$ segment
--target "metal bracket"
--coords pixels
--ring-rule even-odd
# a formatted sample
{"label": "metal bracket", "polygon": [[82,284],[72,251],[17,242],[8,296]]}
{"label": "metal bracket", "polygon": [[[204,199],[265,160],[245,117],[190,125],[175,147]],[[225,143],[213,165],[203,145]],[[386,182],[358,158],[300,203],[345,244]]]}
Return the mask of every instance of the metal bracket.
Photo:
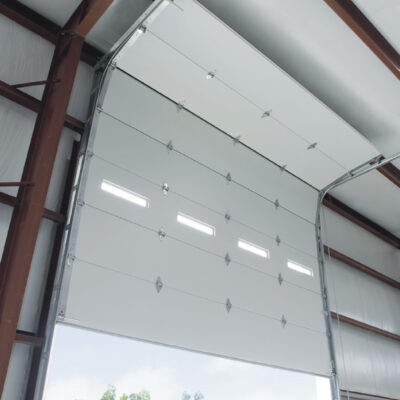
{"label": "metal bracket", "polygon": [[163,283],[160,277],[158,277],[155,283],[155,288],[156,286],[157,293],[161,293],[159,292],[161,291],[163,287]]}
{"label": "metal bracket", "polygon": [[287,321],[284,315],[282,315],[281,320],[282,327],[285,328],[285,327],[287,323]]}
{"label": "metal bracket", "polygon": [[281,241],[280,237],[279,236],[278,234],[275,239],[276,242],[278,246],[280,245]]}
{"label": "metal bracket", "polygon": [[229,298],[228,297],[225,304],[227,312],[229,313],[232,307],[232,304]]}
{"label": "metal bracket", "polygon": [[234,138],[233,139],[233,144],[235,145],[240,142],[241,135],[240,137],[240,135]]}
{"label": "metal bracket", "polygon": [[225,258],[224,257],[226,265],[228,266],[230,264],[231,260],[229,253],[226,253]]}
{"label": "metal bracket", "polygon": [[62,309],[58,312],[57,316],[57,320],[60,321],[64,321],[65,317],[65,313],[63,309]]}
{"label": "metal bracket", "polygon": [[138,28],[138,30],[142,32],[143,34],[146,33],[147,29],[147,27],[143,24],[141,24]]}
{"label": "metal bracket", "polygon": [[166,233],[163,227],[161,227],[158,232],[158,234],[160,241],[163,241],[165,239],[166,235]]}
{"label": "metal bracket", "polygon": [[88,150],[86,151],[86,155],[88,158],[92,158],[94,154],[93,151]]}
{"label": "metal bracket", "polygon": [[68,266],[72,266],[72,265],[76,258],[74,254],[70,253],[69,253],[67,257],[67,264]]}
{"label": "metal bracket", "polygon": [[272,109],[266,111],[262,114],[261,118],[269,117],[271,115],[272,111]]}
{"label": "metal bracket", "polygon": [[83,207],[85,205],[85,201],[81,199],[80,198],[77,202],[77,205]]}
{"label": "metal bracket", "polygon": [[229,213],[227,212],[226,212],[224,217],[226,222],[228,223],[231,219],[231,217]]}
{"label": "metal bracket", "polygon": [[206,75],[206,79],[208,80],[211,79],[215,77],[215,71],[211,71]]}
{"label": "metal bracket", "polygon": [[230,172],[228,172],[225,178],[226,178],[227,181],[230,182],[232,181],[232,178]]}
{"label": "metal bracket", "polygon": [[275,207],[275,209],[278,209],[280,206],[279,199],[276,199],[274,203]]}
{"label": "metal bracket", "polygon": [[315,142],[311,144],[307,147],[307,151],[308,150],[316,148],[316,146],[319,144],[316,142]]}
{"label": "metal bracket", "polygon": [[283,285],[282,284],[284,280],[283,277],[281,273],[279,273],[278,278],[279,285]]}
{"label": "metal bracket", "polygon": [[168,184],[166,183],[165,182],[162,186],[162,190],[164,195],[167,195],[170,189]]}
{"label": "metal bracket", "polygon": [[174,149],[174,147],[172,141],[169,141],[166,145],[166,146],[168,150],[169,151],[173,151]]}

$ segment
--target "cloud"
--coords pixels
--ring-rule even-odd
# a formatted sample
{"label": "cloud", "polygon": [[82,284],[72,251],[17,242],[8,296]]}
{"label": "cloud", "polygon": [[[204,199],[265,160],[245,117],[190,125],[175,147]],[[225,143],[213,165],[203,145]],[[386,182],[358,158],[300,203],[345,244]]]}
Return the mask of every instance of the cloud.
{"label": "cloud", "polygon": [[152,400],[179,400],[182,393],[181,389],[182,385],[176,373],[172,369],[166,368],[156,368],[149,366],[144,366],[122,376],[115,384],[118,394],[126,393],[127,394],[138,392],[142,390],[147,390],[150,392]]}
{"label": "cloud", "polygon": [[99,381],[97,382],[82,376],[70,376],[63,380],[59,379],[51,382],[48,385],[45,392],[44,400],[99,400],[104,392],[107,388],[104,383]]}

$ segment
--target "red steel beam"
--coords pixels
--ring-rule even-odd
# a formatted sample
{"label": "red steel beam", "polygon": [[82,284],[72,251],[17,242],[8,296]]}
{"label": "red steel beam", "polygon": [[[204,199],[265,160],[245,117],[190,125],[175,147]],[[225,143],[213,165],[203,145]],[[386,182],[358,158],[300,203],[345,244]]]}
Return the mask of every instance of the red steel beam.
{"label": "red steel beam", "polygon": [[12,85],[12,87],[17,88],[28,87],[37,86],[41,86],[47,84],[47,81],[43,80],[41,81],[36,81],[23,83],[17,84]]}
{"label": "red steel beam", "polygon": [[44,339],[45,338],[36,336],[34,333],[18,330],[17,330],[14,341],[17,343],[27,344],[28,345],[41,348],[44,344]]}
{"label": "red steel beam", "polygon": [[0,203],[6,204],[7,205],[12,206],[14,207],[17,203],[17,198],[11,195],[1,192],[0,193]]}
{"label": "red steel beam", "polygon": [[[43,218],[45,218],[57,223],[63,223],[65,222],[65,218],[64,214],[44,208],[43,214]],[[13,207],[17,205],[18,201],[17,197],[1,192],[0,193],[0,203],[2,203]]]}
{"label": "red steel beam", "polygon": [[324,252],[331,257],[336,259],[352,267],[386,283],[400,290],[400,282],[385,275],[377,271],[372,268],[361,263],[343,254],[338,251],[328,247],[324,245]]}
{"label": "red steel beam", "polygon": [[396,236],[371,220],[356,211],[339,200],[328,194],[323,198],[323,205],[334,211],[349,220],[393,246],[398,249],[400,249],[400,238]]}
{"label": "red steel beam", "polygon": [[338,321],[349,324],[356,327],[363,329],[370,332],[384,336],[397,341],[400,341],[400,335],[387,331],[365,323],[335,312],[331,311],[330,314],[332,319],[338,320]]}
{"label": "red steel beam", "polygon": [[[0,95],[20,105],[33,111],[38,113],[41,109],[41,101],[17,89],[3,81],[0,80]],[[67,114],[66,113],[64,122],[64,126],[74,131],[79,133],[83,133],[84,123],[73,117]]]}
{"label": "red steel beam", "polygon": [[[97,11],[89,6],[93,3],[89,0],[84,0],[79,13],[75,13],[67,23],[68,31],[59,35],[49,72],[40,110],[37,117],[21,181],[32,181],[36,184],[31,187],[19,187],[18,201],[14,209],[1,261],[0,276],[0,341],[1,345],[0,360],[0,392],[2,394],[7,373],[19,317],[31,264],[51,177],[68,105],[84,41],[84,37],[74,34],[74,30],[80,27],[81,22],[86,20],[88,13],[92,14]],[[100,12],[97,17],[101,16]]]}
{"label": "red steel beam", "polygon": [[389,42],[369,20],[355,4],[350,0],[324,0],[325,2],[371,50],[386,66],[399,80],[400,78],[400,55],[396,50]]}
{"label": "red steel beam", "polygon": [[400,187],[400,171],[396,166],[391,163],[388,163],[381,167],[377,168],[377,170],[394,184]]}
{"label": "red steel beam", "polygon": [[[0,13],[11,19],[25,28],[44,38],[52,43],[56,44],[58,35],[62,28],[25,5],[16,0],[1,0],[0,5]],[[104,54],[99,50],[92,46],[86,43],[84,43],[81,55],[81,60],[93,66],[97,63]]]}
{"label": "red steel beam", "polygon": [[348,399],[346,398],[357,400],[400,400],[400,398],[395,398],[383,396],[380,396],[371,394],[352,391],[351,391],[344,389],[340,389],[342,399]]}
{"label": "red steel beam", "polygon": [[28,186],[32,186],[35,184],[32,182],[0,182],[0,187],[17,187]]}

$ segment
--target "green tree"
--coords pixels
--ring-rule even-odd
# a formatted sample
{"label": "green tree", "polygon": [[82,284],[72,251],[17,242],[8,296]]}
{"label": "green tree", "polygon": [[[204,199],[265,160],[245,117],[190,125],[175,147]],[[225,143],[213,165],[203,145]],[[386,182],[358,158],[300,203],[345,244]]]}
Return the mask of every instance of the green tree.
{"label": "green tree", "polygon": [[190,399],[197,400],[203,400],[204,398],[203,394],[200,392],[195,393],[193,396],[189,395],[186,391],[182,394],[182,400],[192,400]]}
{"label": "green tree", "polygon": [[101,398],[101,400],[116,400],[116,388],[114,386],[110,386],[108,390],[105,392]]}
{"label": "green tree", "polygon": [[[142,390],[141,392],[137,393],[132,393],[129,395],[125,394],[125,393],[120,396],[119,400],[151,400],[151,398],[150,393],[146,390]],[[101,400],[117,400],[116,395],[116,389],[114,386],[110,386],[108,390],[105,392],[101,398]]]}
{"label": "green tree", "polygon": [[[151,400],[151,398],[150,393],[146,390],[142,390],[142,391],[136,394],[134,393],[130,394],[128,398],[130,400]],[[125,399],[120,399],[123,400]]]}

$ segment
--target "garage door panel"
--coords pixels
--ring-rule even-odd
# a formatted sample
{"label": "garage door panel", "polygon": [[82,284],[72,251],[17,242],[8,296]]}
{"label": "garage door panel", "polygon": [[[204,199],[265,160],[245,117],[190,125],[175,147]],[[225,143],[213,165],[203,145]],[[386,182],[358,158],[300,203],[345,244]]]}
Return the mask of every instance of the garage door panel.
{"label": "garage door panel", "polygon": [[[84,263],[77,263],[71,281],[70,290],[78,294],[85,290],[85,299],[74,298],[68,305],[67,314],[71,316],[69,323],[83,325],[103,331],[110,331],[130,337],[134,329],[136,338],[256,362],[264,363],[267,357],[270,365],[281,365],[282,360],[292,359],[291,352],[296,351],[301,359],[293,364],[295,368],[311,372],[328,371],[325,363],[320,361],[317,366],[309,361],[308,355],[312,352],[319,352],[322,360],[326,355],[326,335],[315,332],[311,334],[298,327],[287,325],[284,329],[280,322],[240,310],[233,307],[228,314],[224,304],[218,304],[193,296],[186,295],[165,286],[157,295],[154,285],[143,280],[131,279],[120,280],[112,273]],[[250,337],[249,345],[243,346],[243,337]],[[107,302],[102,301],[107,293],[111,293]],[[165,308],[175,312],[165,312]],[[293,343],[289,347],[283,343]],[[260,341],[264,345],[259,348]]]}
{"label": "garage door panel", "polygon": [[[59,307],[59,318],[69,323],[103,331],[219,355],[325,375],[331,374],[316,255],[314,219],[316,195],[308,186],[248,149],[185,110],[178,111],[176,106],[152,90],[115,69],[101,111],[97,113],[89,148],[93,153],[84,167],[84,177],[73,227],[74,236],[71,240]],[[181,223],[177,216],[188,218],[191,226]],[[171,139],[172,146],[169,150],[166,145]]]}
{"label": "garage door panel", "polygon": [[[110,162],[130,171],[159,185],[160,191],[163,183],[168,183],[171,192],[176,192],[217,211],[224,214],[228,212],[233,219],[240,215],[240,221],[274,237],[279,234],[282,241],[286,241],[296,247],[304,249],[311,254],[316,255],[313,225],[281,207],[276,208],[274,204],[261,196],[248,190],[244,190],[234,182],[229,182],[222,176],[209,170],[205,167],[176,152],[168,152],[166,148],[137,132],[122,128],[119,132],[124,132],[121,136],[114,134],[113,138],[126,144],[122,150],[107,140],[102,142],[108,131],[98,132],[96,138],[101,143],[93,147],[96,155]],[[112,170],[111,165],[104,168]],[[147,158],[142,155],[149,154]],[[307,234],[303,234],[306,229]]]}
{"label": "garage door panel", "polygon": [[[81,215],[81,226],[75,255],[79,259],[126,274],[135,275],[154,282],[158,276],[174,287],[203,296],[210,295],[213,299],[224,302],[229,297],[240,307],[279,319],[284,315],[294,323],[313,329],[323,331],[323,319],[316,317],[323,311],[319,294],[294,285],[289,281],[285,281],[280,285],[274,269],[268,270],[275,264],[270,260],[263,269],[256,268],[249,264],[238,263],[232,256],[232,262],[227,266],[223,256],[219,257],[181,241],[167,237],[161,242],[155,232],[127,222],[123,223],[115,217],[86,206]],[[102,233],[96,241],[90,241],[93,229]],[[296,309],[303,310],[299,314]],[[293,314],[291,308],[296,310]]]}
{"label": "garage door panel", "polygon": [[[233,139],[185,110],[178,111],[176,105],[117,69],[113,74],[110,86],[110,97],[106,97],[103,107],[105,111],[135,128],[164,143],[173,142],[175,148],[195,159],[200,160],[205,164],[218,171],[231,171],[232,175],[236,176],[246,182],[254,189],[267,197],[280,198],[280,202],[311,221],[315,220],[315,209],[317,198],[317,193],[314,189],[287,173],[282,173],[279,167],[260,156],[256,156],[252,151],[240,145],[234,145]],[[115,105],[112,100],[126,95],[126,103]],[[268,180],[279,180],[280,185],[267,185]],[[263,129],[263,134],[267,134],[270,130],[266,125]],[[133,91],[138,95],[133,99],[130,95]],[[243,168],[249,164],[257,168]],[[157,118],[154,118],[154,109],[157,109]],[[298,196],[307,201],[298,201]],[[262,124],[269,123],[264,118]],[[212,142],[212,151],[209,150]],[[219,157],[214,156],[219,153]]]}

